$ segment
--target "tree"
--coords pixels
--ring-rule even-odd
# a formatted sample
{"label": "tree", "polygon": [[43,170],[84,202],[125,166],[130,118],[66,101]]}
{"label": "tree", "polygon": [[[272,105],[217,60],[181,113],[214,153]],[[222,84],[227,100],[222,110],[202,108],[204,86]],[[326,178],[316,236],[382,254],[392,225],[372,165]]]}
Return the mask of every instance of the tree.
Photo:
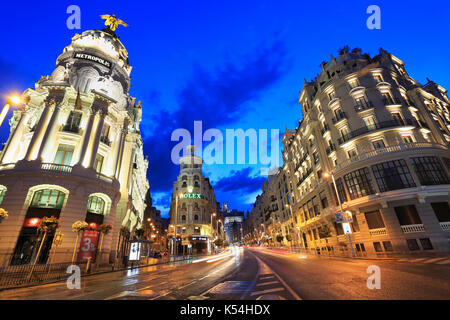
{"label": "tree", "polygon": [[321,239],[326,238],[332,237],[331,230],[328,225],[324,225],[320,227],[319,228],[319,236]]}
{"label": "tree", "polygon": [[223,239],[219,238],[215,240],[214,241],[215,246],[220,247],[224,245],[224,243]]}
{"label": "tree", "polygon": [[281,243],[284,239],[284,236],[282,235],[277,235],[276,238],[277,241]]}

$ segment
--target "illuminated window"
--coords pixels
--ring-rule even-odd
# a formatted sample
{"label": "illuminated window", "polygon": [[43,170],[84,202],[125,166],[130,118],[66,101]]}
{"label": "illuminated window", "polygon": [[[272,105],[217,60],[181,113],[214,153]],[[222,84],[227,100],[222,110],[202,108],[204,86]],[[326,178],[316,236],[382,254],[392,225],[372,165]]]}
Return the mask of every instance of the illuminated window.
{"label": "illuminated window", "polygon": [[91,196],[88,200],[88,211],[93,213],[100,214],[104,214],[105,202],[102,198],[95,196]]}
{"label": "illuminated window", "polygon": [[350,136],[348,127],[344,127],[344,128],[340,130],[341,138],[342,136],[343,141],[346,141],[350,139]]}
{"label": "illuminated window", "polygon": [[344,176],[345,183],[346,183],[351,199],[354,199],[365,196],[375,193],[373,188],[369,171],[367,167],[360,169],[349,173]]}
{"label": "illuminated window", "polygon": [[415,172],[416,172],[420,182],[423,185],[428,185],[449,184],[450,181],[442,165],[437,157],[429,156],[427,157],[417,157],[411,158],[414,168]]}
{"label": "illuminated window", "polygon": [[62,207],[65,195],[63,192],[57,190],[51,189],[44,189],[35,192],[32,200],[31,205],[32,207],[51,208],[55,208],[59,209]]}
{"label": "illuminated window", "polygon": [[371,130],[375,130],[377,127],[377,126],[374,115],[363,119],[366,126],[369,131]]}
{"label": "illuminated window", "polygon": [[411,135],[405,135],[401,137],[403,138],[402,139],[403,143],[413,143],[414,141]]}
{"label": "illuminated window", "polygon": [[351,158],[356,156],[357,154],[356,149],[354,148],[352,149],[347,151],[348,157]]}
{"label": "illuminated window", "polygon": [[374,74],[373,78],[374,76],[374,78],[377,82],[378,83],[383,82],[383,79],[381,75],[379,74]]}
{"label": "illuminated window", "polygon": [[378,139],[380,140],[376,140],[372,141],[372,146],[373,144],[374,149],[380,149],[385,148],[385,144],[383,139]]}
{"label": "illuminated window", "polygon": [[6,194],[7,189],[5,188],[1,188],[0,191],[0,204],[3,202],[5,194]]}
{"label": "illuminated window", "polygon": [[95,168],[96,172],[100,173],[102,168],[104,157],[100,155],[97,154],[94,165],[94,170]]}
{"label": "illuminated window", "polygon": [[59,144],[53,163],[62,165],[66,165],[70,166],[74,150],[74,147],[69,145],[65,145],[61,144],[60,146]]}
{"label": "illuminated window", "polygon": [[79,131],[79,126],[81,121],[82,115],[82,113],[81,112],[71,111],[70,113],[67,121],[66,124],[63,129],[64,131],[77,132]]}
{"label": "illuminated window", "polygon": [[330,100],[334,100],[332,99],[336,98],[336,94],[334,90],[332,90],[329,94],[328,92],[328,96]]}
{"label": "illuminated window", "polygon": [[358,80],[355,78],[356,79],[352,79],[348,81],[349,85],[351,88],[355,88],[355,87],[359,86]]}
{"label": "illuminated window", "polygon": [[398,113],[393,113],[391,114],[394,119],[394,122],[398,125],[404,125],[404,121],[400,113],[396,112]]}
{"label": "illuminated window", "polygon": [[413,180],[411,176],[408,168],[404,159],[390,161],[378,164],[371,166],[378,185],[381,192],[383,192],[405,188],[415,187],[416,185]]}

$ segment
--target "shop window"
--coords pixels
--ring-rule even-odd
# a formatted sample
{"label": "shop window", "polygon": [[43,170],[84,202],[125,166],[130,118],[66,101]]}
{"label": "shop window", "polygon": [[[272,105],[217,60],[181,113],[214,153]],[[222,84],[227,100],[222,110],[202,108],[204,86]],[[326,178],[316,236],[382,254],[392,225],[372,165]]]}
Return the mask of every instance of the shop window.
{"label": "shop window", "polygon": [[450,220],[450,207],[448,202],[439,202],[435,203],[431,203],[432,208],[439,222],[449,222]]}
{"label": "shop window", "polygon": [[429,238],[420,238],[420,240],[423,250],[433,250],[433,247],[431,242]]}
{"label": "shop window", "polygon": [[37,191],[36,191],[33,197],[31,204],[32,207],[45,208],[54,208],[58,209],[62,208],[63,203],[65,195],[63,192],[57,190],[51,189],[45,189]]}
{"label": "shop window", "polygon": [[422,222],[415,206],[413,205],[406,205],[408,206],[404,206],[394,207],[395,212],[400,223],[400,225],[407,225],[422,224]]}
{"label": "shop window", "polygon": [[381,192],[383,192],[405,188],[415,187],[416,186],[411,176],[408,168],[406,164],[405,160],[401,159],[377,164],[372,166],[372,169],[378,185]]}
{"label": "shop window", "polygon": [[428,185],[449,184],[450,181],[442,165],[437,157],[430,156],[428,157],[415,157],[410,160],[412,160],[414,169],[418,176],[419,180],[422,185]]}
{"label": "shop window", "polygon": [[420,249],[416,240],[417,239],[407,239],[406,242],[407,240],[407,245],[410,251],[415,251],[420,250]]}
{"label": "shop window", "polygon": [[365,196],[376,193],[373,189],[369,171],[367,167],[360,169],[349,173],[344,176],[345,183],[346,183],[351,199],[354,199]]}

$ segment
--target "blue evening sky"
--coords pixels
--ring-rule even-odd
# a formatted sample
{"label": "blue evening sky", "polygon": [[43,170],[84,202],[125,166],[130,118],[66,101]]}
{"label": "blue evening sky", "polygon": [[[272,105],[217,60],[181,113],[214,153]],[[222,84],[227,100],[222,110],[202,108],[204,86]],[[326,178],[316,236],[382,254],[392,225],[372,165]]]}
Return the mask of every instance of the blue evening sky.
{"label": "blue evening sky", "polygon": [[[403,60],[410,75],[423,84],[427,77],[449,89],[450,58],[449,23],[450,5],[448,1],[267,1],[262,0],[194,1],[109,1],[10,1],[1,3],[2,20],[0,60],[0,94],[4,103],[5,96],[14,91],[22,92],[41,77],[51,73],[57,57],[74,34],[89,29],[100,29],[104,27],[99,15],[113,13],[129,24],[128,28],[119,27],[117,32],[128,51],[133,69],[131,94],[143,103],[143,122],[141,126],[146,153],[149,157],[150,165],[148,175],[154,204],[167,216],[170,194],[179,169],[170,162],[170,152],[175,143],[170,141],[171,132],[178,127],[192,130],[194,120],[203,120],[203,131],[209,128],[230,129],[279,129],[281,134],[285,127],[294,128],[301,117],[297,97],[305,78],[310,81],[320,70],[320,63],[329,59],[341,46],[359,47],[371,55],[376,55],[380,46]],[[205,166],[204,171],[215,187],[218,202],[228,201],[231,208],[242,210],[250,209],[263,181],[259,165],[217,165]],[[367,7],[373,3],[381,7],[381,30],[370,30],[366,27]],[[66,28],[67,6],[77,4],[81,9],[81,30],[70,30]],[[6,141],[9,130],[6,120],[0,130],[1,141]]]}

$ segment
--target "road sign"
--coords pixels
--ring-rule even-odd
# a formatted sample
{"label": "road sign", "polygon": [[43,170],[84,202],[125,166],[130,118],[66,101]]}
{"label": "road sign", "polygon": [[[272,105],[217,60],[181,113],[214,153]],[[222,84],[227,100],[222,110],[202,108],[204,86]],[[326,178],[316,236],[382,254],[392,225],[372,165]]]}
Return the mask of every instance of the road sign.
{"label": "road sign", "polygon": [[343,221],[343,217],[341,213],[339,212],[335,213],[336,224],[337,223],[342,223]]}
{"label": "road sign", "polygon": [[350,223],[353,222],[352,213],[350,211],[346,211],[344,215],[344,219],[343,219],[344,221],[342,222],[346,222]]}
{"label": "road sign", "polygon": [[347,222],[342,224],[343,228],[345,234],[350,234],[352,233],[350,225],[351,224]]}

